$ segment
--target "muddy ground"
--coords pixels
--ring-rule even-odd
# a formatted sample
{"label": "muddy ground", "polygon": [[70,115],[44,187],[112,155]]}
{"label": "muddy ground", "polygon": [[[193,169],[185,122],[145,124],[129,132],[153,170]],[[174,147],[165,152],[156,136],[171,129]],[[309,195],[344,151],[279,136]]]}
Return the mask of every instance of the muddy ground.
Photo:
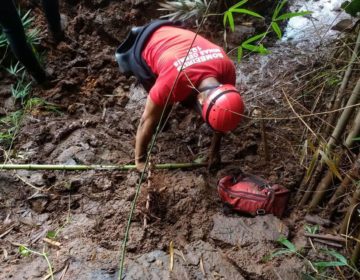
{"label": "muddy ground", "polygon": [[[295,236],[302,223],[297,214],[290,215],[292,204],[282,221],[270,215],[253,219],[236,215],[225,217],[222,213],[222,206],[216,194],[216,181],[230,169],[237,168],[266,177],[272,182],[281,184],[294,191],[302,178],[303,170],[298,161],[299,143],[303,130],[298,121],[264,121],[270,161],[265,161],[260,120],[246,119],[240,127],[225,137],[221,151],[223,161],[236,163],[221,166],[218,171],[210,173],[204,168],[193,170],[153,171],[150,178],[152,190],[151,201],[151,215],[147,217],[147,227],[144,227],[145,205],[148,182],[144,183],[131,229],[127,251],[125,279],[251,279],[298,279],[296,272],[304,268],[297,258],[266,262],[262,259],[277,248],[276,240],[280,234]],[[134,138],[146,95],[133,79],[127,79],[119,74],[114,58],[114,51],[132,25],[143,24],[156,15],[155,6],[145,2],[135,6],[128,1],[63,1],[60,11],[67,17],[66,40],[55,47],[47,37],[46,26],[40,7],[33,1],[23,1],[24,9],[31,8],[44,32],[44,37],[40,48],[45,51],[47,68],[55,78],[54,86],[47,90],[34,86],[33,94],[59,106],[59,113],[41,109],[28,112],[21,124],[19,132],[8,155],[4,151],[1,159],[17,163],[102,164],[122,164],[134,162]],[[19,243],[40,252],[45,249],[53,266],[56,279],[117,279],[120,247],[139,175],[136,171],[122,172],[90,171],[78,172],[1,171],[0,176],[0,215],[1,279],[44,279],[48,272],[45,259],[34,254],[26,257],[19,255]],[[238,69],[238,84],[247,87],[245,98],[249,114],[257,105],[266,109],[266,116],[289,116],[291,112],[283,98],[282,89],[290,94],[304,84],[298,77],[314,64],[315,57],[290,48],[285,55],[274,49],[272,54],[265,58],[247,57]],[[188,162],[206,155],[211,135],[199,116],[179,105],[174,108],[168,125],[158,139],[152,158],[153,163]],[[11,96],[10,87],[14,81],[2,70],[1,79],[0,106],[8,113],[18,109]],[[174,242],[175,252],[174,272],[168,270],[170,240]],[[52,246],[42,240],[49,232],[56,233],[55,239],[61,245]]]}

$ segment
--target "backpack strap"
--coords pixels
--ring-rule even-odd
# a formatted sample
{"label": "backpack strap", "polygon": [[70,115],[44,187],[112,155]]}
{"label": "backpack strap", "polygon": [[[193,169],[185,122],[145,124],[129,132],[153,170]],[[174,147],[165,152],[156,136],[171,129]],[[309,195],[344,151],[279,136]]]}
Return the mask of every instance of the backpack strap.
{"label": "backpack strap", "polygon": [[136,76],[138,80],[144,87],[148,92],[154,84],[157,77],[146,63],[142,56],[142,52],[151,36],[157,29],[163,26],[175,26],[180,28],[184,28],[184,24],[180,21],[159,20],[155,20],[145,26],[133,28],[130,32],[125,40],[117,49],[115,55],[121,72],[124,74],[129,76],[132,75]]}
{"label": "backpack strap", "polygon": [[260,178],[259,177],[252,174],[243,174],[245,175],[245,179],[246,181],[246,177],[250,180],[247,180],[255,183],[255,184],[259,186],[259,188],[265,188],[272,189],[270,184],[264,180]]}

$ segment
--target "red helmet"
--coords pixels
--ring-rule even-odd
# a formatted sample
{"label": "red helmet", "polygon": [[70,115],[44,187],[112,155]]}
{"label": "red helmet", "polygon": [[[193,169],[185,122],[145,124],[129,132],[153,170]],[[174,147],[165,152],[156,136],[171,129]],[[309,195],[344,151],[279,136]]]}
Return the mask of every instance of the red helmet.
{"label": "red helmet", "polygon": [[212,90],[205,101],[203,105],[202,112],[202,116],[206,123],[207,123],[216,131],[223,132],[227,132],[232,130],[236,128],[241,119],[244,112],[244,104],[240,94],[234,86],[229,84],[225,84],[218,87]]}

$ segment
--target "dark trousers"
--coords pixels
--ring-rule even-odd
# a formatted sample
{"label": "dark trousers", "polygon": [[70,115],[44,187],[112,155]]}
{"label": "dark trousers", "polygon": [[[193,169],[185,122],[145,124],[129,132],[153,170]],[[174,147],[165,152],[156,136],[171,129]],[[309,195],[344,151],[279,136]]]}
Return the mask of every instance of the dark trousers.
{"label": "dark trousers", "polygon": [[[46,81],[46,76],[45,72],[39,63],[33,51],[27,42],[25,33],[18,13],[12,0],[1,0],[0,5],[0,25],[9,42],[11,49],[18,60],[23,64],[26,69],[34,78],[39,83]],[[60,19],[58,8],[58,0],[42,0],[50,31],[54,34],[61,32]]]}
{"label": "dark trousers", "polygon": [[59,10],[59,4],[58,0],[42,0],[42,3],[45,14],[48,24],[49,29],[53,36],[56,41],[60,41],[63,34],[61,27],[60,15]]}

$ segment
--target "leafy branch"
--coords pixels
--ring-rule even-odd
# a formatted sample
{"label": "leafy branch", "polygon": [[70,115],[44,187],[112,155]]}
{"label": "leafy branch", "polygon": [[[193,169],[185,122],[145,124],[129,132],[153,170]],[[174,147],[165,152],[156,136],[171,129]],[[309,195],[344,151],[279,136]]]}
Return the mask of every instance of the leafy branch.
{"label": "leafy branch", "polygon": [[48,266],[49,272],[49,274],[52,280],[54,280],[54,276],[52,266],[49,259],[47,254],[44,248],[42,253],[37,251],[35,251],[29,248],[24,245],[20,245],[19,248],[19,253],[23,256],[28,256],[31,254],[32,254],[38,255],[42,257],[46,260]]}
{"label": "leafy branch", "polygon": [[[262,55],[269,54],[269,51],[265,48],[264,44],[261,43],[270,32],[270,29],[274,31],[279,39],[283,38],[282,37],[282,32],[278,22],[284,21],[297,16],[303,16],[311,13],[310,11],[292,12],[279,15],[283,9],[288,0],[283,0],[278,3],[273,13],[271,22],[270,27],[264,32],[260,34],[255,35],[241,43],[241,44],[237,49],[237,57],[239,62],[241,61],[243,54],[244,49],[252,52],[256,52],[262,54]],[[247,14],[259,18],[263,19],[264,17],[259,14],[249,10],[245,9],[238,9],[243,5],[249,0],[242,0],[228,9],[224,14],[223,23],[225,28],[229,26],[230,30],[234,32],[235,28],[234,18],[233,14]]]}

